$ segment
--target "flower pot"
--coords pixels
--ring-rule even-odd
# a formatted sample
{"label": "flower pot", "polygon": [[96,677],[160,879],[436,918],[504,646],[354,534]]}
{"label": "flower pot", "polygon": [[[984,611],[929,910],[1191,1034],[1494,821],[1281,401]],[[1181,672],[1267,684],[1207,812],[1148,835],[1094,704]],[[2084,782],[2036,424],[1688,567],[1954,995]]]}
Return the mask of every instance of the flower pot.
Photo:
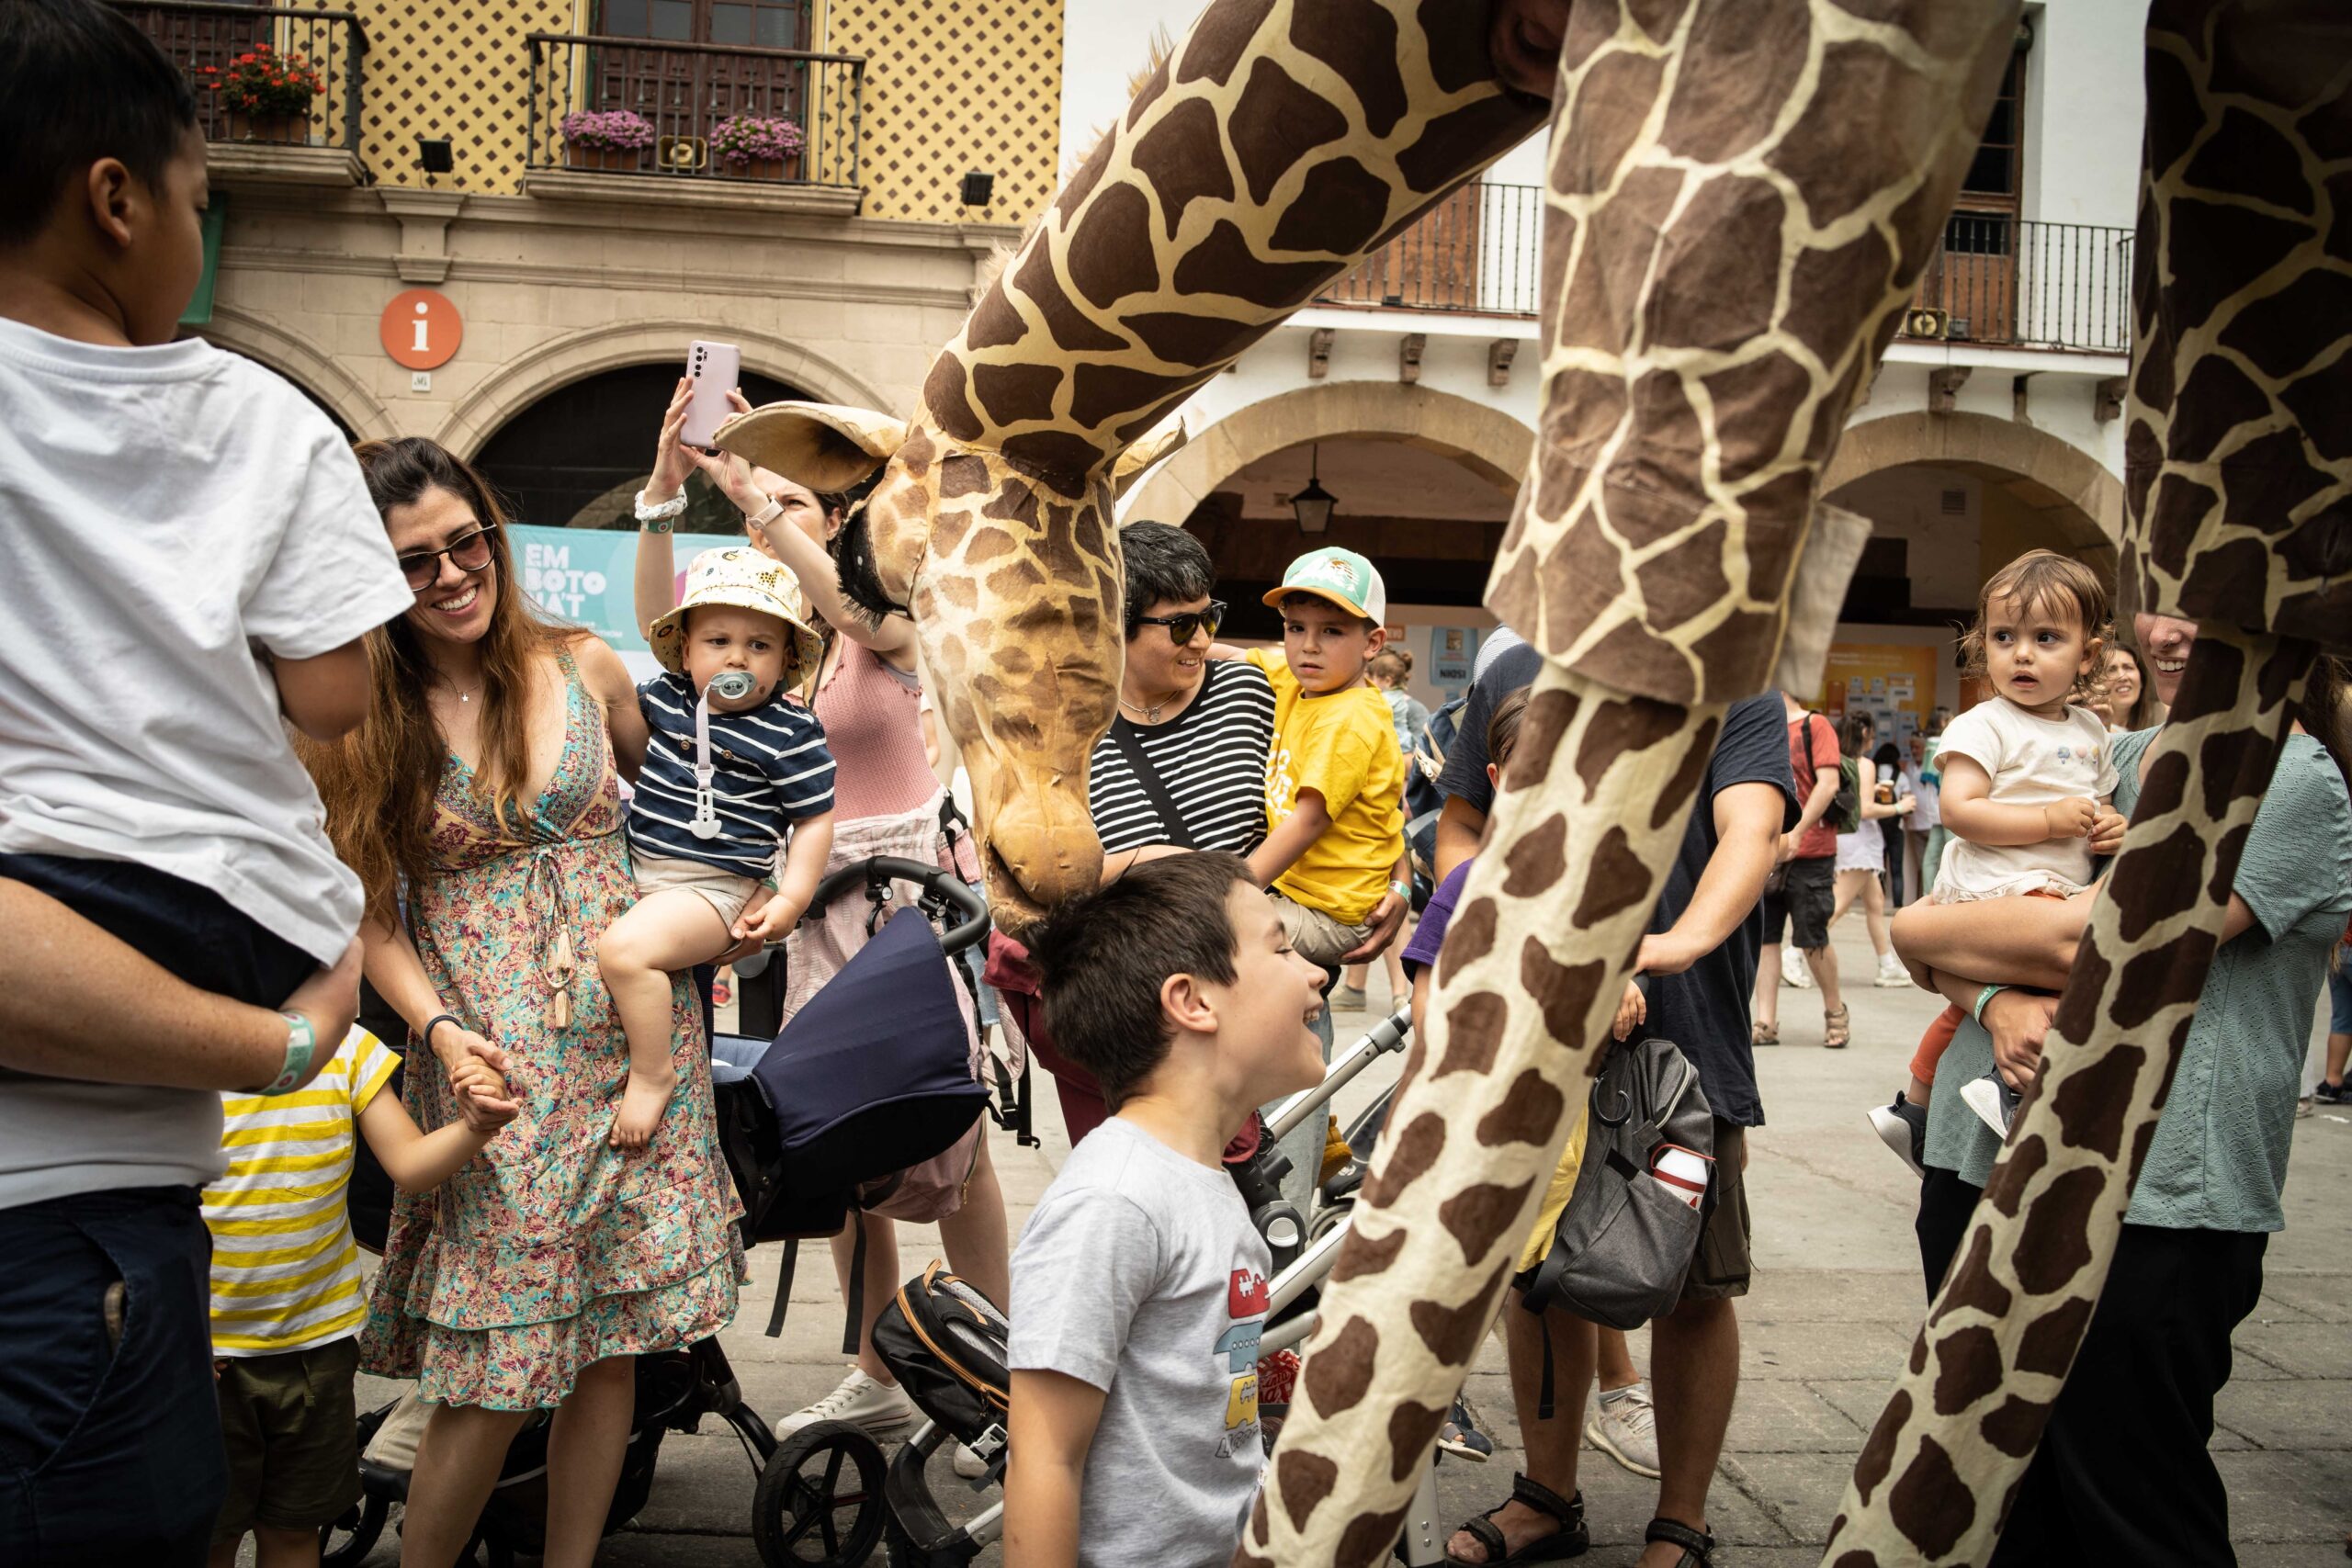
{"label": "flower pot", "polygon": [[635,149],[617,149],[566,143],[566,164],[571,168],[611,172],[636,172],[641,167],[641,151]]}
{"label": "flower pot", "polygon": [[305,113],[288,113],[281,111],[251,112],[232,109],[228,112],[228,135],[230,140],[290,144],[307,144],[309,138],[309,116]]}

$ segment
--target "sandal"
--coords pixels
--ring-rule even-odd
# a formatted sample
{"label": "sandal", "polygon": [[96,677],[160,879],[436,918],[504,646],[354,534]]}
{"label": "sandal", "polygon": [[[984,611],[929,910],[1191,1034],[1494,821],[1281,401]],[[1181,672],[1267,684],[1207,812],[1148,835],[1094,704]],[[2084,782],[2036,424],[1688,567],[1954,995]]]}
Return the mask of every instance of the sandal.
{"label": "sandal", "polygon": [[1779,1046],[1781,1041],[1777,1025],[1767,1025],[1758,1021],[1751,1026],[1751,1047]]}
{"label": "sandal", "polygon": [[[1521,1474],[1516,1474],[1510,1501],[1464,1521],[1459,1528],[1477,1540],[1487,1554],[1477,1568],[1500,1568],[1506,1565],[1553,1562],[1584,1553],[1589,1547],[1589,1532],[1583,1517],[1583,1505],[1580,1491],[1570,1500]],[[1513,1501],[1559,1522],[1563,1528],[1511,1551],[1501,1529],[1493,1522],[1493,1516],[1510,1505]]]}
{"label": "sandal", "polygon": [[1712,1553],[1717,1543],[1711,1534],[1665,1517],[1656,1517],[1647,1525],[1644,1539],[1645,1543],[1662,1542],[1681,1547],[1684,1553],[1674,1568],[1713,1568]]}
{"label": "sandal", "polygon": [[1824,1047],[1832,1049],[1844,1048],[1849,1043],[1851,1032],[1850,1004],[1825,1011]]}

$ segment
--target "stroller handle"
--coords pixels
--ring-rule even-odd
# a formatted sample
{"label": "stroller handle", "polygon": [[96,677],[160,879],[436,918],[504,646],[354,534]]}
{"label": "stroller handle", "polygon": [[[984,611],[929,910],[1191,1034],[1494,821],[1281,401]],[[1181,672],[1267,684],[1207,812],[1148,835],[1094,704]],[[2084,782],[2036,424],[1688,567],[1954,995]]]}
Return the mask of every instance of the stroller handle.
{"label": "stroller handle", "polygon": [[925,895],[955,907],[965,918],[940,939],[945,953],[955,955],[985,938],[990,927],[989,908],[983,897],[965,884],[955,872],[936,865],[901,857],[876,856],[853,863],[823,878],[814,893],[807,913],[814,915],[853,888],[862,888],[876,897],[894,881],[919,884]]}

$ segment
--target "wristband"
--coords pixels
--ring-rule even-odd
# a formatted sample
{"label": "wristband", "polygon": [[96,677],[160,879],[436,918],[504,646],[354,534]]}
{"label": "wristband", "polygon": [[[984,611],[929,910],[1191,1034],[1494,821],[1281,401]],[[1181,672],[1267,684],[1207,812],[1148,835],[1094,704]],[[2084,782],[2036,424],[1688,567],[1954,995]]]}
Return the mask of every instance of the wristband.
{"label": "wristband", "polygon": [[432,1051],[432,1035],[435,1029],[444,1022],[455,1024],[462,1030],[464,1026],[463,1021],[454,1014],[445,1012],[435,1016],[425,1026],[422,1034],[422,1039],[428,1051]]}
{"label": "wristband", "polygon": [[1988,984],[1980,991],[1971,1010],[1971,1019],[1981,1026],[1983,1011],[1992,997],[2010,987],[1998,984]]}
{"label": "wristband", "polygon": [[283,1063],[277,1076],[259,1091],[263,1096],[275,1096],[288,1092],[305,1080],[316,1048],[315,1033],[311,1023],[300,1013],[286,1010],[278,1015],[288,1024],[288,1036]]}
{"label": "wristband", "polygon": [[1409,900],[1412,895],[1412,889],[1410,885],[1392,879],[1387,885],[1388,890],[1394,893],[1400,897]]}
{"label": "wristband", "polygon": [[666,534],[672,532],[676,518],[684,513],[687,505],[687,498],[683,490],[668,501],[658,504],[646,502],[644,490],[636,492],[634,502],[634,514],[637,521],[650,533]]}

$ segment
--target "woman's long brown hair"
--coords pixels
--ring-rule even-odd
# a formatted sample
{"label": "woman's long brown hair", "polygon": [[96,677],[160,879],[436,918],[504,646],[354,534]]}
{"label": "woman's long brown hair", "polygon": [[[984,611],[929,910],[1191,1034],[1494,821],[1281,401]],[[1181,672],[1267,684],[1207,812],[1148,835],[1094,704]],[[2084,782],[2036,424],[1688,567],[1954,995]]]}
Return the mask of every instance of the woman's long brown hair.
{"label": "woman's long brown hair", "polygon": [[[449,749],[428,708],[427,690],[434,674],[416,628],[403,616],[367,635],[372,687],[368,714],[357,729],[339,742],[322,744],[297,737],[296,750],[313,776],[326,809],[328,832],[339,855],[363,879],[371,917],[390,923],[396,885],[426,874],[433,796],[447,762]],[[506,824],[529,772],[528,701],[537,667],[544,656],[581,636],[579,630],[549,622],[522,591],[505,527],[508,517],[494,491],[477,470],[428,438],[362,442],[354,448],[379,514],[419,501],[433,487],[459,496],[492,534],[494,592],[489,629],[481,642],[482,761],[471,780],[472,790]]]}

